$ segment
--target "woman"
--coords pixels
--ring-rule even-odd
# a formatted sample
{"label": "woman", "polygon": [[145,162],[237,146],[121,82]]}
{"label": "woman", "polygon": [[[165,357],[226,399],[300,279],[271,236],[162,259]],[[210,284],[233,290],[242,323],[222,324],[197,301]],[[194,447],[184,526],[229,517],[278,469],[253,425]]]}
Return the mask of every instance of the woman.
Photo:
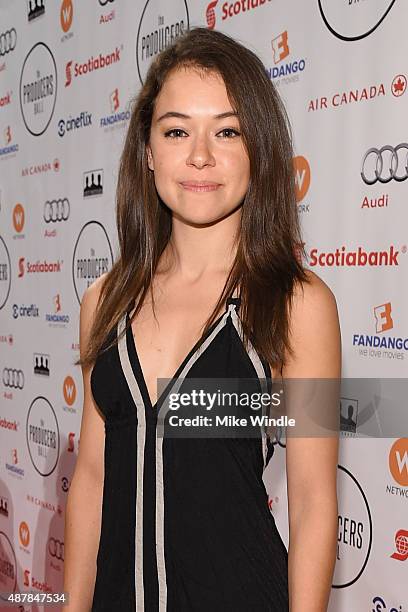
{"label": "woman", "polygon": [[[326,610],[335,560],[337,535],[337,504],[336,493],[337,437],[287,437],[287,466],[290,538],[288,555],[271,513],[261,475],[274,447],[262,438],[166,438],[157,433],[166,397],[185,379],[240,379],[249,383],[280,378],[338,378],[340,374],[340,336],[335,298],[323,281],[301,265],[302,250],[294,194],[291,139],[284,109],[259,59],[249,50],[223,33],[194,27],[153,61],[133,110],[121,160],[117,191],[117,224],[121,255],[110,270],[84,292],[80,314],[80,348],[84,385],[84,401],[79,454],[67,504],[64,588],[71,598],[66,612],[133,610],[187,612],[254,610],[315,612]],[[170,379],[162,392],[157,390],[158,379]]]}

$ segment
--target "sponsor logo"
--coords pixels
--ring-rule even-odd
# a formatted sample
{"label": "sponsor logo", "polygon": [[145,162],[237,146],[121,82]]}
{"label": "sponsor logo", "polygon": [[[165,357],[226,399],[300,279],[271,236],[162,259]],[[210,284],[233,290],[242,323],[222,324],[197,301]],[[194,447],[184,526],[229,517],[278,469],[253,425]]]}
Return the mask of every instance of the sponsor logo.
{"label": "sponsor logo", "polygon": [[375,608],[372,608],[373,612],[404,612],[403,609],[402,604],[399,605],[394,603],[387,605],[386,600],[381,596],[374,596],[371,604],[375,606]]}
{"label": "sponsor logo", "polygon": [[399,265],[399,261],[400,253],[406,253],[406,248],[405,244],[401,249],[396,249],[394,245],[390,245],[386,250],[376,250],[368,251],[360,246],[355,250],[348,250],[345,245],[330,252],[320,251],[316,247],[310,250],[310,266],[335,267],[361,267],[368,266],[372,267],[383,266],[391,267]]}
{"label": "sponsor logo", "polygon": [[121,53],[123,46],[119,47],[116,47],[114,51],[108,54],[104,55],[101,52],[98,57],[91,56],[85,63],[81,63],[70,61],[66,64],[66,76],[65,87],[70,86],[74,78],[85,75],[91,72],[108,67],[119,62],[121,58]]}
{"label": "sponsor logo", "polygon": [[366,153],[362,161],[361,178],[368,185],[373,185],[378,182],[384,184],[386,184],[393,180],[397,182],[404,182],[408,177],[408,143],[401,143],[394,147],[386,145],[378,149],[374,147],[369,149]]}
{"label": "sponsor logo", "polygon": [[7,301],[10,292],[11,284],[11,265],[9,252],[4,240],[0,235],[0,310],[4,307]]}
{"label": "sponsor logo", "polygon": [[0,57],[2,57],[13,51],[15,49],[17,40],[17,33],[14,27],[10,29],[2,32],[0,32]]}
{"label": "sponsor logo", "polygon": [[65,377],[63,385],[63,393],[64,399],[67,405],[71,406],[75,403],[76,397],[76,387],[74,379],[69,375]]}
{"label": "sponsor logo", "polygon": [[33,356],[34,365],[33,370],[35,375],[46,376],[50,375],[49,365],[49,361],[50,357],[49,354],[38,353],[34,353]]}
{"label": "sponsor logo", "polygon": [[12,317],[15,319],[22,317],[39,317],[39,309],[36,304],[32,304],[28,306],[22,305],[13,304],[12,309]]}
{"label": "sponsor logo", "polygon": [[407,78],[405,75],[401,74],[394,77],[394,78],[391,85],[391,91],[393,95],[393,96],[398,97],[402,96],[405,92],[407,87]]}
{"label": "sponsor logo", "polygon": [[44,0],[27,0],[28,12],[28,21],[30,22],[34,20],[43,15],[44,15],[45,11]]}
{"label": "sponsor logo", "polygon": [[2,374],[2,381],[4,386],[8,388],[17,389],[23,390],[24,386],[25,379],[23,371],[21,369],[4,367]]}
{"label": "sponsor logo", "polygon": [[295,178],[295,194],[299,212],[309,212],[309,205],[302,202],[306,196],[309,190],[311,179],[311,173],[310,166],[306,158],[302,156],[298,156],[293,159]]}
{"label": "sponsor logo", "polygon": [[4,130],[3,134],[4,136],[4,140],[5,146],[0,148],[0,159],[3,155],[5,159],[9,158],[13,156],[18,152],[19,148],[19,144],[10,144],[12,140],[12,134],[11,127],[7,126]]}
{"label": "sponsor logo", "polygon": [[83,175],[83,197],[86,198],[90,197],[99,196],[103,194],[103,169],[102,169],[85,172]]}
{"label": "sponsor logo", "polygon": [[8,473],[12,476],[20,479],[24,477],[25,472],[24,468],[18,467],[19,460],[18,459],[18,453],[16,447],[10,450],[11,463],[7,462],[5,464],[6,469]]}
{"label": "sponsor logo", "polygon": [[7,519],[9,515],[8,506],[8,498],[2,495],[0,495],[0,515],[6,517]]}
{"label": "sponsor logo", "polygon": [[28,53],[24,61],[21,73],[20,82],[20,105],[24,123],[28,131],[35,136],[40,136],[45,132],[51,121],[55,107],[57,91],[57,71],[54,57],[48,46],[41,42],[37,42]]}
{"label": "sponsor logo", "polygon": [[362,89],[357,88],[352,90],[334,93],[330,96],[324,96],[319,98],[311,99],[308,104],[308,112],[312,111],[313,112],[324,109],[337,108],[351,104],[372,100],[386,95],[384,84],[380,83],[379,85],[373,85],[361,88]]}
{"label": "sponsor logo", "polygon": [[19,270],[18,277],[20,278],[24,276],[25,272],[29,274],[38,273],[47,273],[60,272],[64,260],[58,260],[55,262],[48,262],[45,260],[42,261],[38,260],[34,263],[27,261],[25,265],[25,257],[20,257],[18,264]]}
{"label": "sponsor logo", "polygon": [[110,131],[117,128],[125,127],[130,118],[130,111],[128,110],[119,111],[120,104],[119,97],[119,90],[116,88],[111,94],[109,100],[110,100],[111,114],[100,118],[100,128],[102,128],[106,131]]}
{"label": "sponsor logo", "polygon": [[25,213],[24,208],[21,203],[17,203],[13,208],[12,217],[14,230],[21,235],[17,237],[25,237],[20,233],[24,230],[25,217]]}
{"label": "sponsor logo", "polygon": [[71,27],[73,18],[73,5],[72,0],[63,0],[61,5],[60,12],[60,24],[65,36],[62,37],[61,42],[65,41],[72,37],[73,33],[67,34]]}
{"label": "sponsor logo", "polygon": [[43,162],[39,164],[35,164],[22,168],[21,175],[23,177],[31,176],[39,174],[46,173],[52,170],[55,172],[59,172],[60,166],[60,162],[58,157],[51,162]]}
{"label": "sponsor logo", "polygon": [[27,417],[26,436],[28,450],[33,466],[40,475],[44,476],[48,476],[53,473],[58,462],[60,446],[60,438],[57,417],[50,402],[44,396],[39,396],[34,399],[29,408]]}
{"label": "sponsor logo", "polygon": [[[268,4],[272,0],[259,0],[256,4],[251,0],[241,0],[239,3],[238,1],[232,2],[224,2],[221,7],[222,14],[220,18],[224,21],[226,20]],[[216,17],[215,8],[218,4],[218,0],[213,1],[215,2],[211,2],[207,5],[206,16],[207,25],[209,29],[214,29],[216,22]]]}
{"label": "sponsor logo", "polygon": [[[408,438],[398,438],[391,446],[389,454],[389,469],[392,477],[397,484],[405,488],[402,490],[397,487],[393,487],[398,489],[398,494],[408,499],[408,480]],[[387,492],[391,492],[388,486],[387,487]]]}
{"label": "sponsor logo", "polygon": [[299,80],[299,73],[305,69],[306,63],[305,58],[296,59],[292,61],[282,61],[288,58],[290,51],[288,40],[288,34],[286,30],[271,41],[273,55],[273,59],[275,66],[267,69],[267,73],[270,79],[273,80],[276,85],[292,83]]}
{"label": "sponsor logo", "polygon": [[27,494],[26,497],[26,501],[27,501],[33,504],[42,508],[58,514],[58,515],[62,515],[62,509],[60,505],[56,505],[53,503],[46,500],[43,500],[29,494]]}
{"label": "sponsor logo", "polygon": [[[353,334],[353,346],[359,347],[359,355],[366,357],[385,358],[404,359],[404,354],[392,352],[396,350],[401,351],[408,351],[408,338],[404,338],[395,336],[384,336],[365,334]],[[394,321],[392,315],[391,301],[386,303],[373,307],[373,312],[375,323],[375,334],[381,334],[394,328]]]}
{"label": "sponsor logo", "polygon": [[3,417],[0,417],[0,428],[6,429],[10,431],[15,431],[17,432],[19,428],[19,423],[14,420],[15,421],[10,421]]}
{"label": "sponsor logo", "polygon": [[12,91],[8,91],[4,96],[0,97],[0,108],[1,108],[10,104],[11,102]]}
{"label": "sponsor logo", "polygon": [[340,397],[340,431],[345,434],[345,437],[349,436],[356,433],[358,410],[358,400],[349,398]]}
{"label": "sponsor logo", "polygon": [[358,0],[346,0],[342,2],[334,2],[331,0],[318,0],[320,13],[324,23],[330,32],[336,37],[344,41],[352,41],[359,40],[368,36],[374,32],[380,25],[386,17],[394,4],[396,0],[380,0],[374,3],[370,2],[361,2]]}
{"label": "sponsor logo", "polygon": [[45,320],[54,327],[58,326],[59,327],[63,327],[68,324],[70,319],[68,315],[63,313],[62,311],[60,294],[58,294],[53,297],[54,309],[54,313],[45,313]]}
{"label": "sponsor logo", "polygon": [[61,198],[54,200],[47,200],[44,205],[44,209],[43,216],[45,223],[55,223],[65,221],[69,219],[70,213],[70,204],[68,198]]}
{"label": "sponsor logo", "polygon": [[48,542],[48,552],[52,558],[56,559],[60,561],[64,561],[64,542],[60,540],[53,537],[49,537]]}
{"label": "sponsor logo", "polygon": [[22,521],[19,526],[19,538],[21,545],[25,548],[29,547],[30,539],[30,532],[28,524],[24,521]]}
{"label": "sponsor logo", "polygon": [[[0,577],[3,593],[14,593],[17,588],[17,563],[15,554],[12,543],[4,531],[0,531]],[[0,599],[4,601],[4,597],[0,595]]]}
{"label": "sponsor logo", "polygon": [[70,115],[68,119],[60,119],[58,123],[58,134],[61,138],[68,132],[86,127],[92,126],[92,114],[86,111],[82,111],[76,118],[72,118]]}
{"label": "sponsor logo", "polygon": [[395,535],[395,544],[396,552],[395,552],[389,556],[394,559],[401,561],[406,561],[408,558],[408,531],[404,529],[399,529]]}
{"label": "sponsor logo", "polygon": [[353,474],[344,467],[339,465],[338,476],[338,482],[344,495],[339,500],[338,521],[337,556],[332,586],[336,588],[346,588],[358,581],[364,571],[369,559],[372,547],[372,521],[370,509],[366,495],[361,485]]}
{"label": "sponsor logo", "polygon": [[143,84],[151,61],[156,55],[173,43],[189,29],[189,16],[187,3],[183,0],[172,0],[172,2],[162,3],[159,10],[157,3],[153,2],[147,2],[143,10],[137,30],[136,49],[136,63],[141,84]]}
{"label": "sponsor logo", "polygon": [[113,254],[111,245],[105,229],[103,225],[96,221],[90,221],[81,228],[74,249],[72,266],[74,283],[74,288],[79,304],[81,303],[83,292],[89,286],[106,271],[110,270],[113,264]]}

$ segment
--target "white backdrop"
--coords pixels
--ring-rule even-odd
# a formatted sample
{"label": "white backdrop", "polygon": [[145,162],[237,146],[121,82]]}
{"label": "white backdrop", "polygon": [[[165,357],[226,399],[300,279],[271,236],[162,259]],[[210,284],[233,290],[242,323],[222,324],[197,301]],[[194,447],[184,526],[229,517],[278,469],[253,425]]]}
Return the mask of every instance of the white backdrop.
{"label": "white backdrop", "polygon": [[[77,455],[83,395],[81,369],[72,364],[78,355],[79,305],[85,288],[111,265],[117,251],[114,199],[117,165],[129,117],[129,101],[141,86],[152,56],[188,27],[202,25],[229,33],[258,53],[287,106],[294,131],[298,198],[309,266],[326,281],[337,297],[342,333],[343,377],[375,379],[365,392],[345,386],[341,396],[342,434],[339,470],[339,521],[338,554],[329,610],[333,611],[366,610],[408,611],[406,582],[408,549],[408,428],[397,430],[384,426],[395,402],[385,389],[387,379],[407,377],[408,330],[407,325],[407,187],[408,166],[407,101],[408,6],[400,0],[290,0],[216,2],[93,0],[34,0],[16,2],[0,0],[0,363],[2,370],[0,420],[0,592],[26,590],[55,593],[62,589],[65,502]],[[284,441],[279,442],[265,476],[271,507],[283,538],[288,544]],[[380,436],[365,428],[367,414],[382,410]],[[25,605],[20,610],[43,608]]]}

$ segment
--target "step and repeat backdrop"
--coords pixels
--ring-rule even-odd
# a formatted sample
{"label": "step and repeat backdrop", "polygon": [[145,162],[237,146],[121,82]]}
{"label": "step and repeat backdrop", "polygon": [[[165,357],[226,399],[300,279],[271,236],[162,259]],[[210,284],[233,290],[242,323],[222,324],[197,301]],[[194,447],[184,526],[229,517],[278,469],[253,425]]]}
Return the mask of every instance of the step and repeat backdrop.
{"label": "step and repeat backdrop", "polygon": [[[341,321],[344,387],[339,408],[342,428],[338,474],[339,509],[337,558],[329,609],[333,611],[408,611],[408,428],[389,427],[394,408],[404,409],[404,398],[396,407],[390,382],[407,378],[408,350],[408,254],[408,222],[407,39],[408,5],[400,0],[238,0],[212,1],[36,0],[0,1],[0,356],[1,376],[0,439],[0,592],[31,590],[37,593],[57,593],[63,586],[65,505],[78,451],[83,395],[81,369],[73,364],[79,353],[79,309],[84,289],[111,266],[117,252],[114,205],[118,162],[130,115],[130,102],[144,81],[151,59],[188,28],[201,25],[228,33],[255,51],[286,104],[294,132],[296,190],[308,260],[305,264],[324,279],[336,296]],[[280,437],[264,477],[271,507],[286,546],[288,534],[284,436]],[[19,610],[42,610],[44,606],[24,603]],[[372,384],[352,386],[358,379],[369,379]]]}

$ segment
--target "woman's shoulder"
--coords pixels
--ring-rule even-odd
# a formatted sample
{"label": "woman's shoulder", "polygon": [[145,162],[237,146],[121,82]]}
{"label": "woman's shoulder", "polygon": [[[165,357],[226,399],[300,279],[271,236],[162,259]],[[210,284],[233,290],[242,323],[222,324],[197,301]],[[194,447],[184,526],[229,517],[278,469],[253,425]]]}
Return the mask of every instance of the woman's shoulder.
{"label": "woman's shoulder", "polygon": [[294,287],[293,300],[295,308],[308,311],[312,310],[318,306],[335,304],[336,300],[333,292],[325,281],[318,275],[310,269],[305,269],[306,281],[296,283]]}

